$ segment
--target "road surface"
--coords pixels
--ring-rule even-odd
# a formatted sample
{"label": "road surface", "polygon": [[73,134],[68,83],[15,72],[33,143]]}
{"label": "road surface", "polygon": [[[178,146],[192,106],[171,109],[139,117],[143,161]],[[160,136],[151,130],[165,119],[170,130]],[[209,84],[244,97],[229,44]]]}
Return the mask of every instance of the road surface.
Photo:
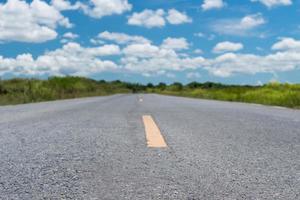
{"label": "road surface", "polygon": [[[150,94],[139,94],[135,95],[117,95],[106,97],[86,98],[13,106],[0,106],[0,199],[108,199],[143,199],[178,199],[182,200],[237,199],[259,200],[264,199],[277,200],[275,199],[290,200],[300,199],[300,111],[275,107],[270,107],[251,104],[234,103],[173,97]],[[150,131],[148,135],[151,139],[151,130],[159,131],[166,147],[149,147],[146,140],[146,130]]]}

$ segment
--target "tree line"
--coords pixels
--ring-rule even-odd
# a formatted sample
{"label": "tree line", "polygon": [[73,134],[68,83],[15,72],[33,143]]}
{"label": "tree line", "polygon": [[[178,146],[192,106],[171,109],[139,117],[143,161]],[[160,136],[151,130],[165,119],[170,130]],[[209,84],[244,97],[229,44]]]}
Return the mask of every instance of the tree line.
{"label": "tree line", "polygon": [[125,82],[118,80],[113,81],[97,80],[81,77],[76,77],[68,76],[66,77],[51,77],[45,80],[37,79],[26,79],[18,78],[6,80],[0,80],[0,105],[25,103],[63,99],[82,97],[109,95],[120,93],[153,93],[209,99],[257,103],[271,105],[275,105],[296,108],[300,108],[300,84],[283,84],[274,82],[259,86],[247,85],[232,85],[210,82],[199,83],[201,82],[192,82],[187,84],[183,84],[179,82],[175,82],[171,84],[161,83],[155,84],[151,83],[145,84]]}

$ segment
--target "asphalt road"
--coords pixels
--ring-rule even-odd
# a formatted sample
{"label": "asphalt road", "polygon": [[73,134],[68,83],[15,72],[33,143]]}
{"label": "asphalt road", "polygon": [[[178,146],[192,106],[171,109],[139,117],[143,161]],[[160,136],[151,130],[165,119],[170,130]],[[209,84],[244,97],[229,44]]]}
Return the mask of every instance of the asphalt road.
{"label": "asphalt road", "polygon": [[[237,199],[246,199],[253,200],[270,199],[295,200],[300,199],[300,111],[288,109],[248,104],[202,100],[146,94],[140,95],[117,95],[106,97],[88,98],[12,106],[0,106],[0,199],[116,199],[178,199],[182,200]],[[142,115],[151,115],[159,128],[168,146],[167,148],[147,148],[144,125]],[[143,101],[138,100],[142,97]]]}

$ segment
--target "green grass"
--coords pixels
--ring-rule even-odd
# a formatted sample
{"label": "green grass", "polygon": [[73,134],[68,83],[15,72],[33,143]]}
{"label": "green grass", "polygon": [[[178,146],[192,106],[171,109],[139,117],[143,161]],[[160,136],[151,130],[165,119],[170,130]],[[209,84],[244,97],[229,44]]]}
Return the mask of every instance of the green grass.
{"label": "green grass", "polygon": [[201,83],[193,82],[184,86],[180,83],[175,83],[168,85],[161,83],[157,85],[150,84],[144,85],[117,81],[107,82],[102,80],[100,81],[79,77],[52,77],[47,80],[29,79],[20,79],[0,80],[0,105],[16,104],[64,99],[84,97],[110,95],[120,93],[132,93],[141,92],[156,93],[170,95],[183,96],[197,98],[253,103],[281,106],[293,108],[300,108],[300,84],[289,84],[271,83],[261,86],[251,86],[225,85],[217,83],[213,83],[209,82],[205,83]]}
{"label": "green grass", "polygon": [[113,82],[97,81],[90,79],[83,78],[79,77],[52,77],[47,80],[27,79],[16,79],[6,80],[0,81],[0,105],[16,104],[25,103],[56,100],[59,99],[65,99],[83,97],[98,96],[109,95],[119,93],[128,93],[133,91],[130,88],[130,84],[124,83],[117,81]]}
{"label": "green grass", "polygon": [[268,105],[280,106],[294,108],[300,108],[300,84],[287,84],[271,83],[261,86],[231,86],[221,85],[209,87],[201,86],[195,88],[191,88],[186,86],[179,90],[175,90],[169,87],[164,90],[156,90],[155,92],[162,94],[181,96],[191,97],[198,98],[219,100],[241,102],[254,103]]}

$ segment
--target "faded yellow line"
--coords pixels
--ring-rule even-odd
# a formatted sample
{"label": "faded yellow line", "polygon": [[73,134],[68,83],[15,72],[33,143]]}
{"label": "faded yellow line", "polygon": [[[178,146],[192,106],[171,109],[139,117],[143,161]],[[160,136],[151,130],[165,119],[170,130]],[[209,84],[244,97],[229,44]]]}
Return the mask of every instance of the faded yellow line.
{"label": "faded yellow line", "polygon": [[143,118],[143,120],[145,128],[147,142],[147,146],[151,148],[166,148],[167,146],[167,145],[158,127],[151,116],[149,115],[144,115]]}

